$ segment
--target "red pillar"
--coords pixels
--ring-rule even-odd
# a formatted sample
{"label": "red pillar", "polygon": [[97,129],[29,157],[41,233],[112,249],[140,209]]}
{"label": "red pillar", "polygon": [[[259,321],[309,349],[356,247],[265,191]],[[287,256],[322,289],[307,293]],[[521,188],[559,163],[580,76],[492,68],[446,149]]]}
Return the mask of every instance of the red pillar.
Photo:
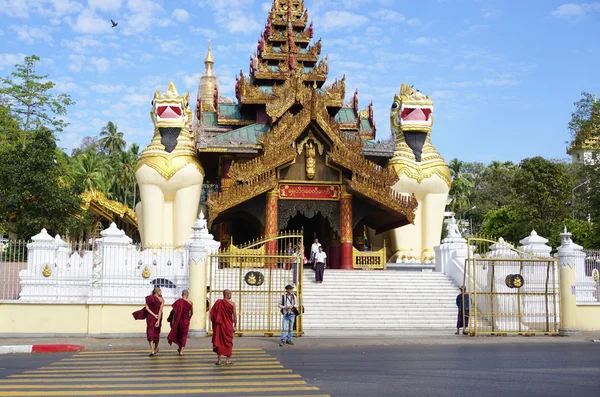
{"label": "red pillar", "polygon": [[[265,237],[269,238],[272,237],[276,237],[278,233],[278,190],[272,190],[266,193],[266,208]],[[267,255],[277,255],[277,240],[269,241],[265,244],[265,251]],[[276,267],[276,259],[268,260],[266,265],[267,267],[271,266]]]}
{"label": "red pillar", "polygon": [[352,255],[353,230],[352,227],[352,195],[343,191],[340,200],[340,220],[341,244],[340,248],[341,252],[340,269],[353,270]]}
{"label": "red pillar", "polygon": [[340,242],[339,237],[334,231],[332,238],[330,242],[330,253],[328,257],[328,265],[333,269],[340,269]]}

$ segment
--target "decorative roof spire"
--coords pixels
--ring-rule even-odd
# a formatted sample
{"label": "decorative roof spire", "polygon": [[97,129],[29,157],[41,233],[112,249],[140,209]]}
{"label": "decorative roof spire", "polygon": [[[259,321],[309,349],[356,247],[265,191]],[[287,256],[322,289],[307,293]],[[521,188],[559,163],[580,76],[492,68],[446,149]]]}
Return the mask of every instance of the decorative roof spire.
{"label": "decorative roof spire", "polygon": [[205,73],[208,76],[212,76],[213,74],[212,68],[214,64],[214,60],[211,52],[210,43],[210,39],[208,39],[208,47],[207,54],[204,61],[206,70]]}

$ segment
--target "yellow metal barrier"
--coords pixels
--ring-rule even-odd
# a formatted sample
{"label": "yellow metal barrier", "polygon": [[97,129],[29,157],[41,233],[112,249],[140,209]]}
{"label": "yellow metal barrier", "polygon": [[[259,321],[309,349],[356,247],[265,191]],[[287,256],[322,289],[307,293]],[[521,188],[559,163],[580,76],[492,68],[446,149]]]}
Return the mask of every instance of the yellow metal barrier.
{"label": "yellow metal barrier", "polygon": [[[211,307],[214,302],[222,297],[223,290],[227,289],[232,292],[232,298],[236,305],[238,317],[237,335],[250,334],[262,334],[270,336],[280,333],[282,316],[278,305],[287,284],[293,285],[298,304],[302,309],[303,237],[302,232],[283,234],[275,237],[262,239],[237,247],[232,245],[226,250],[216,254],[209,255],[207,261],[207,273],[208,297]],[[302,335],[302,314],[296,318],[294,335]],[[207,319],[207,331],[212,334],[211,322]]]}
{"label": "yellow metal barrier", "polygon": [[[559,330],[559,296],[558,261],[550,257],[536,257],[531,254],[517,250],[507,243],[477,238],[470,238],[467,243],[470,248],[465,268],[463,285],[466,287],[469,297],[470,318],[469,331],[471,335],[492,334],[500,335],[507,334],[517,334],[532,335],[538,333],[556,335]],[[488,250],[493,243],[493,250]]]}
{"label": "yellow metal barrier", "polygon": [[381,269],[384,270],[386,269],[386,253],[385,240],[383,248],[377,251],[360,251],[353,247],[352,256],[352,261],[354,269],[371,270]]}

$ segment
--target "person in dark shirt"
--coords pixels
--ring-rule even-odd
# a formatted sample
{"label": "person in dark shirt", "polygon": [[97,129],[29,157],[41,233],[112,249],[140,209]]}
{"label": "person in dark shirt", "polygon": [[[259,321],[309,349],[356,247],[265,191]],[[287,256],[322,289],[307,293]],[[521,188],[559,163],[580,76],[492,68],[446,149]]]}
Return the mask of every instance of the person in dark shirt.
{"label": "person in dark shirt", "polygon": [[468,333],[467,329],[469,321],[469,295],[465,292],[466,290],[463,285],[460,289],[461,293],[457,295],[456,300],[456,304],[458,308],[458,314],[456,335],[460,334],[460,328],[463,328],[463,334],[467,335]]}

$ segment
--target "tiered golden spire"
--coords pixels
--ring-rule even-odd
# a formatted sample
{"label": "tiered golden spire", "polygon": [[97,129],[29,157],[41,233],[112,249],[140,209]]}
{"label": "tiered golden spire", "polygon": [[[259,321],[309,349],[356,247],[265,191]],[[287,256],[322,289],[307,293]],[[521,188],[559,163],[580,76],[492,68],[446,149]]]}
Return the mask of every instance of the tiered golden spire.
{"label": "tiered golden spire", "polygon": [[208,47],[207,54],[204,61],[205,67],[205,75],[207,76],[211,76],[214,74],[213,73],[212,69],[214,64],[214,60],[211,52],[210,43],[210,39],[208,39]]}

